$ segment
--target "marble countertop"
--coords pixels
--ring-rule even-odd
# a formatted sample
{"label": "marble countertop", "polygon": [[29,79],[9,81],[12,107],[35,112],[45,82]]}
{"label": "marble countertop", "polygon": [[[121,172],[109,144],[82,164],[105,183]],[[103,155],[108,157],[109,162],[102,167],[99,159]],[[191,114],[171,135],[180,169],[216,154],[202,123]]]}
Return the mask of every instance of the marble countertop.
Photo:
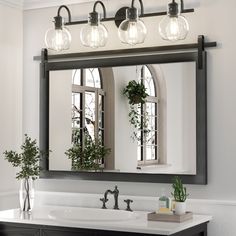
{"label": "marble countertop", "polygon": [[50,206],[43,206],[34,209],[30,214],[26,213],[22,213],[19,209],[15,209],[0,211],[0,222],[19,223],[39,225],[56,226],[67,227],[80,228],[91,229],[106,230],[128,232],[152,234],[170,235],[209,221],[212,220],[212,216],[202,215],[194,215],[193,219],[180,223],[159,222],[147,221],[147,212],[143,211],[134,212],[138,214],[138,218],[121,221],[76,221],[64,220],[50,217],[50,213],[56,210],[61,209],[72,210],[76,207]]}

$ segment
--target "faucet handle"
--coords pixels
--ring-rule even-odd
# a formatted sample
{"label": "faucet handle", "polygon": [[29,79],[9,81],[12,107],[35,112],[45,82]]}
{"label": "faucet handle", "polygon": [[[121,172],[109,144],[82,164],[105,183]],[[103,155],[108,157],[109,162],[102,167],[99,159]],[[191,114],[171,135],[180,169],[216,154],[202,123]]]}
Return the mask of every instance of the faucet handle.
{"label": "faucet handle", "polygon": [[130,199],[127,199],[123,201],[126,203],[127,203],[127,207],[126,210],[128,211],[132,211],[132,209],[130,207],[130,203],[131,203],[134,201]]}
{"label": "faucet handle", "polygon": [[100,202],[101,200],[103,204],[102,209],[107,209],[106,204],[107,201],[108,203],[108,199],[104,198],[100,198]]}

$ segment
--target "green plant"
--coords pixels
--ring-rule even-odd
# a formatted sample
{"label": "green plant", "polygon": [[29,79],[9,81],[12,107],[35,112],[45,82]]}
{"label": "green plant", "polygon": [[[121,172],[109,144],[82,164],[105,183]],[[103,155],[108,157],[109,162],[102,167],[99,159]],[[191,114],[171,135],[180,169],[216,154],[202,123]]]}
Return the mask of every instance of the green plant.
{"label": "green plant", "polygon": [[99,140],[92,140],[89,138],[85,138],[84,148],[82,148],[81,144],[77,143],[73,145],[70,149],[68,149],[65,153],[72,162],[72,170],[97,170],[101,169],[100,165],[103,158],[104,158],[110,153],[110,149],[103,146],[101,141]]}
{"label": "green plant", "polygon": [[145,102],[145,100],[148,95],[146,92],[146,89],[143,83],[141,81],[140,83],[134,80],[130,81],[123,91],[123,93],[129,100],[129,104],[133,105],[136,104],[140,104],[138,103],[144,104]]}
{"label": "green plant", "polygon": [[[129,121],[131,125],[132,125],[134,129],[133,134],[132,136],[133,140],[137,140],[140,141],[141,139],[142,133],[146,136],[150,131],[148,128],[148,115],[145,111],[142,115],[141,113],[142,107],[145,103],[146,101],[146,97],[149,95],[146,93],[146,89],[143,83],[141,81],[140,83],[134,80],[128,82],[128,84],[123,91],[123,94],[128,98],[130,106],[129,117]],[[148,141],[146,140],[144,139],[144,141]]]}
{"label": "green plant", "polygon": [[180,178],[181,177],[175,176],[173,180],[174,181],[172,185],[173,189],[174,189],[174,193],[171,193],[171,194],[174,198],[176,202],[185,202],[186,200],[188,195],[186,191],[186,187],[183,186],[182,181]]}
{"label": "green plant", "polygon": [[3,153],[5,157],[5,159],[13,165],[13,167],[17,167],[21,169],[20,170],[16,175],[16,179],[27,179],[31,176],[34,181],[39,175],[40,173],[40,164],[39,162],[43,153],[36,144],[36,140],[32,140],[26,133],[25,136],[25,140],[21,147],[22,152],[18,153],[14,151],[6,151]]}
{"label": "green plant", "polygon": [[40,160],[42,156],[45,152],[40,151],[38,146],[35,144],[37,144],[36,140],[32,140],[26,133],[24,142],[21,146],[22,153],[18,153],[14,151],[6,151],[3,153],[5,157],[5,159],[13,165],[13,167],[17,167],[21,170],[16,174],[16,179],[21,180],[22,180],[22,188],[20,192],[20,198],[22,198],[21,209],[24,211],[30,211],[32,206],[32,204],[30,194],[31,189],[30,186],[30,178],[33,180],[37,179],[40,173]]}

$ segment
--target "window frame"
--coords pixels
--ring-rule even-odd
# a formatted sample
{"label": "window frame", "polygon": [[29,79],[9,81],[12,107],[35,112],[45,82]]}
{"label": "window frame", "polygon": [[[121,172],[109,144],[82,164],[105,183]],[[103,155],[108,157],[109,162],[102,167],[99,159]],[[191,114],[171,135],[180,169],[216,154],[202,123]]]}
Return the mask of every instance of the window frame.
{"label": "window frame", "polygon": [[[146,141],[146,134],[141,129],[141,137],[140,144],[138,144],[138,147],[140,147],[140,154],[141,160],[138,160],[138,168],[141,168],[147,166],[158,165],[159,163],[159,155],[158,146],[160,146],[159,141],[158,135],[159,125],[158,110],[159,112],[159,86],[157,86],[158,80],[157,82],[156,75],[153,74],[153,70],[150,69],[150,65],[142,65],[141,70],[141,82],[145,84],[144,82],[146,78],[144,78],[145,73],[144,70],[148,70],[152,78],[154,88],[154,96],[149,95],[146,99],[146,103],[141,105],[141,115],[140,119],[144,119],[143,118],[147,113],[147,103],[154,103],[155,105],[155,131],[154,129],[155,135],[155,144],[153,145],[148,145]],[[154,146],[155,150],[155,159],[147,160],[147,146]]]}
{"label": "window frame", "polygon": [[[88,69],[92,69],[90,68],[85,68],[83,69],[74,69],[80,71],[80,80],[81,78],[80,84],[82,85],[74,84],[72,80],[72,97],[74,93],[80,94],[81,96],[81,101],[82,103],[80,111],[81,113],[81,121],[82,119],[80,130],[81,140],[80,140],[82,147],[83,150],[85,141],[86,115],[86,92],[93,93],[94,93],[95,97],[95,116],[94,135],[94,139],[96,142],[99,138],[99,130],[100,132],[99,121],[100,117],[99,116],[99,96],[102,96],[102,100],[105,96],[105,92],[103,89],[103,79],[102,74],[100,70],[100,68],[93,68],[98,70],[99,74],[100,84],[100,88],[94,87],[92,87],[84,85],[86,80],[86,75],[85,71]],[[103,128],[102,126],[103,133],[101,142],[102,142],[104,146],[105,129],[104,124],[105,115],[100,119],[103,119]],[[103,100],[102,108],[102,113],[105,113],[105,105]],[[103,164],[104,163],[103,159],[101,164]],[[77,72],[76,72],[72,75],[74,76]],[[73,132],[73,126],[72,128],[72,134]]]}

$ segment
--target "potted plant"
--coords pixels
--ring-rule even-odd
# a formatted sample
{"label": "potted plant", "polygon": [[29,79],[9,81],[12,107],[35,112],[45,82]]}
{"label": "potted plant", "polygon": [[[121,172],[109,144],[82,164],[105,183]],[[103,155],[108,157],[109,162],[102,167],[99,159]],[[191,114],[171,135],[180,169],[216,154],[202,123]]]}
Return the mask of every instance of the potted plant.
{"label": "potted plant", "polygon": [[134,131],[132,137],[135,140],[141,141],[141,131],[145,133],[146,134],[151,131],[148,128],[148,118],[147,113],[143,114],[141,114],[142,105],[144,105],[146,101],[148,94],[146,93],[146,89],[143,83],[133,80],[128,82],[128,84],[123,91],[123,94],[128,98],[130,106],[129,116],[129,120],[130,124],[134,127]]}
{"label": "potted plant", "polygon": [[129,100],[129,104],[133,105],[138,104],[144,104],[145,102],[145,100],[148,95],[146,92],[146,89],[143,83],[142,82],[138,82],[134,80],[130,81],[129,81],[128,85],[125,88],[123,92],[125,96],[126,95]]}
{"label": "potted plant", "polygon": [[69,149],[65,152],[65,153],[72,162],[72,170],[78,171],[80,170],[84,171],[93,170],[98,170],[102,169],[101,167],[101,163],[104,158],[110,153],[110,149],[103,146],[101,141],[99,140],[93,140],[89,138],[86,138],[84,144],[84,145],[83,149],[80,143],[76,143]]}
{"label": "potted plant", "polygon": [[36,140],[32,140],[26,133],[24,142],[21,146],[22,153],[18,153],[14,151],[4,151],[5,160],[9,162],[15,167],[19,168],[19,173],[18,171],[16,175],[16,179],[20,180],[20,187],[19,194],[20,206],[22,211],[31,211],[33,207],[34,201],[34,180],[37,179],[40,173],[40,164],[39,162],[43,153],[41,152],[36,144]]}
{"label": "potted plant", "polygon": [[187,196],[190,194],[187,194],[186,187],[184,187],[180,178],[181,177],[175,176],[174,179],[174,181],[172,185],[174,191],[175,192],[171,193],[174,198],[175,202],[175,214],[180,215],[182,215],[186,213],[186,202]]}

